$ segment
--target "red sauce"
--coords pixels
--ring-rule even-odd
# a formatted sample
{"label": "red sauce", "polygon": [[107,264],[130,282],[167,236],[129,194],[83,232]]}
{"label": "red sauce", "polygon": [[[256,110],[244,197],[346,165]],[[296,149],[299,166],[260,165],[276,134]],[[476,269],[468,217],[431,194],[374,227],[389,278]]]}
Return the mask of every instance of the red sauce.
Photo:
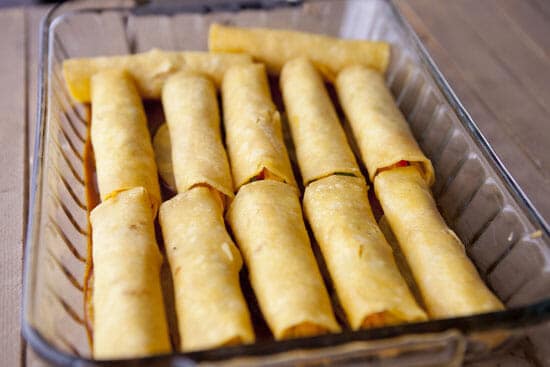
{"label": "red sauce", "polygon": [[398,162],[395,165],[395,167],[405,167],[410,165],[410,163],[409,162],[405,160],[402,160]]}

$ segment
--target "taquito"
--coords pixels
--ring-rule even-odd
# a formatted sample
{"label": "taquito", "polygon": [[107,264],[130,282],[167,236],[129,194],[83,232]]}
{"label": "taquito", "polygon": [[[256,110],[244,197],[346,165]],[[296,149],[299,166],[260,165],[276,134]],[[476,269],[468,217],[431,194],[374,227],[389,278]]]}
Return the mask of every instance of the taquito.
{"label": "taquito", "polygon": [[383,169],[397,165],[403,161],[413,164],[418,164],[426,181],[431,185],[434,180],[434,172],[431,162],[424,154],[418,145],[407,122],[398,108],[390,91],[385,84],[383,75],[375,71],[362,66],[352,66],[340,71],[336,81],[336,87],[340,102],[357,141],[361,155],[369,174],[371,181]]}
{"label": "taquito", "polygon": [[467,256],[463,245],[457,236],[447,225],[439,213],[427,183],[416,166],[389,169],[379,173],[374,182],[375,192],[380,202],[391,228],[397,239],[417,283],[430,318],[447,318],[500,310],[504,307],[482,281],[475,268]]}
{"label": "taquito", "polygon": [[355,176],[362,177],[361,173],[347,140],[346,136],[320,75],[308,59],[304,58],[299,58],[288,62],[281,72],[280,83],[288,120],[304,185],[305,187],[311,181],[337,173],[343,173]]}
{"label": "taquito", "polygon": [[144,188],[139,187],[126,191],[120,192],[100,204],[91,212],[90,219],[92,228],[94,277],[92,299],[94,310],[93,333],[93,357],[99,359],[134,358],[170,352],[171,348],[160,282],[160,270],[162,258],[156,243],[153,217],[147,192]]}
{"label": "taquito", "polygon": [[407,284],[413,296],[419,305],[425,309],[425,307],[419,290],[406,259],[392,230],[385,216],[383,214],[378,221],[378,225],[388,244],[391,246],[394,258],[397,265],[403,278]]}
{"label": "taquito", "polygon": [[150,196],[153,209],[152,213],[155,217],[161,200],[157,169],[143,105],[131,76],[123,71],[109,70],[96,74],[92,79],[92,97],[91,140],[94,153],[98,186],[100,196],[103,201],[121,191],[137,187],[144,187]]}
{"label": "taquito", "polygon": [[233,197],[233,185],[227,156],[221,138],[220,119],[215,87],[208,79],[202,76],[182,72],[174,75],[167,80],[162,91],[162,102],[168,126],[172,151],[172,163],[177,191],[181,194],[194,186],[204,184],[212,187],[228,197]]}
{"label": "taquito", "polygon": [[251,283],[263,315],[276,340],[340,331],[334,316],[329,297],[315,259],[306,230],[296,189],[284,183],[273,180],[261,180],[242,186],[227,213],[227,217],[237,243],[243,254],[249,273]]}
{"label": "taquito", "polygon": [[164,185],[172,191],[177,192],[173,170],[172,157],[172,150],[168,124],[164,122],[157,130],[153,138],[153,147],[155,155],[155,159],[158,169],[158,171]]}
{"label": "taquito", "polygon": [[222,82],[222,96],[226,142],[236,191],[243,185],[256,179],[269,178],[282,181],[295,186],[296,184],[288,155],[283,139],[280,115],[272,101],[264,65],[260,64],[249,64],[232,67],[228,70]]}
{"label": "taquito", "polygon": [[227,68],[234,65],[251,62],[251,57],[243,54],[210,53],[206,52],[194,52],[190,51],[180,52],[163,51],[158,49],[153,49],[147,52],[133,55],[67,59],[63,64],[63,75],[70,94],[77,102],[91,102],[90,81],[93,75],[106,69],[126,69],[136,81],[139,95],[146,99],[160,99],[163,82],[171,75],[182,70],[201,73],[206,75],[219,85]]}
{"label": "taquito", "polygon": [[205,187],[197,187],[178,195],[161,205],[159,216],[168,259],[174,284],[175,300],[180,338],[180,347],[183,352],[229,345],[253,342],[255,338],[247,306],[240,288],[239,274],[242,264],[241,256],[226,230],[219,198],[212,189]]}
{"label": "taquito", "polygon": [[367,186],[363,178],[351,177],[339,175],[333,175],[313,182],[306,188],[303,201],[305,213],[324,258],[339,299],[352,329],[376,327],[407,322],[427,320],[426,314],[417,304],[400,272],[396,265],[390,245],[386,241],[373,216],[367,196]]}
{"label": "taquito", "polygon": [[255,60],[265,63],[270,74],[279,74],[284,64],[288,61],[300,56],[307,56],[322,73],[327,80],[333,81],[339,71],[348,66],[358,64],[372,68],[380,72],[385,72],[389,63],[391,49],[389,43],[360,40],[346,40],[323,35],[286,30],[279,30],[259,28],[244,28],[215,24],[211,24],[209,32],[209,51],[251,54]]}

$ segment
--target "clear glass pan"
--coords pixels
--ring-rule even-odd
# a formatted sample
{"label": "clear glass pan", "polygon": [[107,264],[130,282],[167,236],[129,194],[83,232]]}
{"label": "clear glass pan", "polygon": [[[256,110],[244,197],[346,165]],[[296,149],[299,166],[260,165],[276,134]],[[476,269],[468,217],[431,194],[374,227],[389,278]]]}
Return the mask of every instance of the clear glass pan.
{"label": "clear glass pan", "polygon": [[[515,183],[452,91],[417,37],[389,0],[322,0],[318,1],[252,0],[160,1],[152,2],[115,0],[106,2],[88,1],[67,2],[54,8],[42,23],[38,120],[25,258],[23,317],[23,334],[30,345],[45,361],[62,366],[130,365],[135,366],[188,366],[197,363],[231,365],[307,366],[334,365],[402,365],[425,366],[454,365],[479,359],[508,336],[508,342],[521,339],[535,352],[544,345],[544,337],[525,339],[527,328],[550,320],[550,229]],[[84,184],[83,153],[87,137],[88,108],[73,103],[66,90],[60,71],[63,60],[72,57],[124,54],[146,51],[153,47],[168,49],[206,49],[207,27],[214,21],[246,26],[289,28],[350,38],[386,40],[393,44],[393,53],[387,81],[421,146],[433,163],[437,174],[433,192],[447,222],[456,231],[486,282],[508,307],[505,311],[459,318],[433,321],[279,342],[264,341],[248,346],[228,347],[192,353],[178,353],[128,361],[92,361],[84,321],[82,286],[86,262],[88,225]]]}

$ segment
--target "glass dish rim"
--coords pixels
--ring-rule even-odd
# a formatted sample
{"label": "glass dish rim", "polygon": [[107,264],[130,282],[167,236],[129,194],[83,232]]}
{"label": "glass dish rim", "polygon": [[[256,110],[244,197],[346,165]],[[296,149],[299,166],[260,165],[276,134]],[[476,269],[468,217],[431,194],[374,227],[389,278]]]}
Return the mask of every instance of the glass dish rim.
{"label": "glass dish rim", "polygon": [[[86,2],[81,0],[72,0],[53,6],[42,20],[40,28],[40,43],[38,73],[39,80],[38,89],[37,127],[35,137],[28,217],[25,241],[23,294],[21,318],[22,335],[35,351],[46,360],[60,366],[89,365],[110,365],[130,362],[177,361],[179,366],[183,362],[193,366],[195,361],[219,361],[227,358],[253,356],[281,353],[297,349],[313,349],[336,346],[359,341],[369,341],[408,335],[442,332],[452,329],[465,333],[524,327],[550,320],[550,296],[536,303],[491,313],[399,325],[366,330],[352,331],[284,341],[273,341],[187,353],[178,352],[144,358],[99,361],[69,354],[59,350],[47,341],[31,323],[27,315],[29,311],[31,281],[30,276],[34,265],[32,252],[37,242],[36,234],[38,229],[35,219],[41,207],[41,194],[47,108],[46,93],[48,86],[48,71],[50,47],[49,31],[51,26],[61,18],[80,12],[96,12],[106,10],[153,14],[164,14],[166,6],[148,8],[154,0],[149,0],[139,5],[117,7],[96,5],[56,14],[62,7]],[[496,174],[501,178],[507,190],[525,216],[546,238],[550,237],[550,227],[534,206],[502,163],[456,95],[425,48],[418,36],[397,8],[393,0],[378,0],[388,4],[392,14],[403,29],[420,59],[421,64],[434,80],[438,89]],[[204,0],[200,5],[196,4],[176,9],[180,12],[237,11],[243,9],[266,9],[282,6],[296,6],[321,0],[237,0]]]}

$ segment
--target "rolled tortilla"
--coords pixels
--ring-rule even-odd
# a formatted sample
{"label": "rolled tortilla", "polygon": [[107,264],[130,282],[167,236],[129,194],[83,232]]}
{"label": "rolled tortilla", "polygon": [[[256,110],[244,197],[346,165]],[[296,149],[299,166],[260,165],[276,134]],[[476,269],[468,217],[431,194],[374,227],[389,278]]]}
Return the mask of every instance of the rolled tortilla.
{"label": "rolled tortilla", "polygon": [[166,251],[172,274],[175,292],[175,300],[182,351],[188,351],[212,348],[220,346],[254,342],[254,334],[247,306],[240,288],[239,274],[242,264],[241,256],[226,230],[219,198],[211,189],[204,187],[196,187],[163,203],[159,215]]}
{"label": "rolled tortilla", "polygon": [[173,192],[177,192],[173,170],[172,157],[172,150],[168,124],[164,122],[157,130],[153,138],[153,147],[155,155],[155,159],[158,169],[159,174],[165,186]]}
{"label": "rolled tortilla", "polygon": [[284,67],[281,73],[280,82],[291,133],[294,143],[302,177],[305,186],[312,181],[336,173],[344,173],[359,177],[362,177],[361,173],[350,147],[333,105],[329,97],[321,77],[309,60],[305,58],[299,58],[288,62]]}
{"label": "rolled tortilla", "polygon": [[105,200],[121,191],[141,186],[146,189],[151,199],[153,210],[151,215],[156,216],[157,210],[161,200],[157,170],[145,113],[142,102],[130,75],[123,71],[109,70],[96,74],[92,79],[92,107],[91,138],[95,159],[98,186],[101,200]]}
{"label": "rolled tortilla", "polygon": [[434,171],[430,161],[421,150],[412,134],[407,122],[396,105],[391,93],[385,84],[383,75],[375,71],[362,66],[352,66],[341,71],[336,80],[336,86],[339,99],[357,141],[362,158],[367,168],[371,181],[381,170],[395,165],[402,161],[418,164],[421,168],[423,176],[430,185],[434,182]]}
{"label": "rolled tortilla", "polygon": [[250,276],[250,280],[264,317],[277,340],[339,331],[339,327],[334,317],[330,301],[315,259],[313,253],[302,217],[302,213],[296,189],[286,184],[272,180],[261,180],[242,186],[230,207],[227,216],[235,238],[243,254]]}
{"label": "rolled tortilla", "polygon": [[210,186],[229,197],[233,197],[233,187],[229,164],[221,138],[219,113],[215,87],[206,77],[182,72],[174,75],[167,80],[162,92],[162,102],[169,130],[172,152],[172,162],[177,192],[182,193],[196,185],[205,184]]}
{"label": "rolled tortilla", "polygon": [[348,66],[358,64],[368,66],[384,74],[389,63],[391,46],[385,42],[379,42],[360,40],[347,40],[315,34],[286,30],[280,30],[256,28],[244,28],[212,24],[209,31],[209,50],[217,52],[245,53],[251,55],[255,60],[265,63],[270,74],[279,74],[284,64],[288,61],[301,56],[307,56],[329,81],[333,81],[339,71]]}
{"label": "rolled tortilla", "polygon": [[249,181],[260,178],[272,178],[296,186],[295,180],[286,148],[283,139],[280,115],[272,101],[264,65],[260,64],[249,64],[232,67],[228,70],[222,83],[222,94],[226,140],[234,182],[236,190]]}
{"label": "rolled tortilla", "polygon": [[311,183],[305,190],[304,199],[304,210],[326,263],[339,299],[352,329],[376,327],[407,322],[427,320],[426,314],[417,304],[400,272],[396,265],[390,245],[386,241],[375,220],[368,201],[367,188],[363,178],[333,175]]}
{"label": "rolled tortilla", "polygon": [[182,70],[201,73],[206,75],[219,85],[227,68],[233,65],[251,62],[251,57],[243,54],[233,54],[198,52],[173,52],[154,49],[148,52],[132,55],[69,59],[63,62],[63,74],[70,94],[76,101],[84,103],[91,101],[90,80],[93,75],[101,71],[114,68],[127,70],[135,80],[140,96],[146,99],[160,99],[163,82],[171,75]]}
{"label": "rolled tortilla", "polygon": [[384,236],[387,242],[391,247],[396,264],[403,278],[407,284],[413,296],[418,304],[425,309],[422,297],[411,271],[406,259],[392,230],[385,216],[383,214],[378,221],[378,225]]}
{"label": "rolled tortilla", "polygon": [[503,305],[484,284],[465,252],[464,246],[452,230],[448,227],[438,211],[427,184],[416,167],[410,166],[383,171],[375,179],[374,184],[376,193],[392,230],[396,237],[418,285],[430,317],[435,318],[444,318],[462,316],[504,309]]}
{"label": "rolled tortilla", "polygon": [[160,271],[162,257],[157,246],[150,204],[147,192],[144,188],[139,187],[121,192],[100,204],[91,212],[90,219],[92,227],[94,278],[92,295],[94,311],[93,340],[93,357],[99,359],[134,358],[170,352],[171,348],[160,282]]}

